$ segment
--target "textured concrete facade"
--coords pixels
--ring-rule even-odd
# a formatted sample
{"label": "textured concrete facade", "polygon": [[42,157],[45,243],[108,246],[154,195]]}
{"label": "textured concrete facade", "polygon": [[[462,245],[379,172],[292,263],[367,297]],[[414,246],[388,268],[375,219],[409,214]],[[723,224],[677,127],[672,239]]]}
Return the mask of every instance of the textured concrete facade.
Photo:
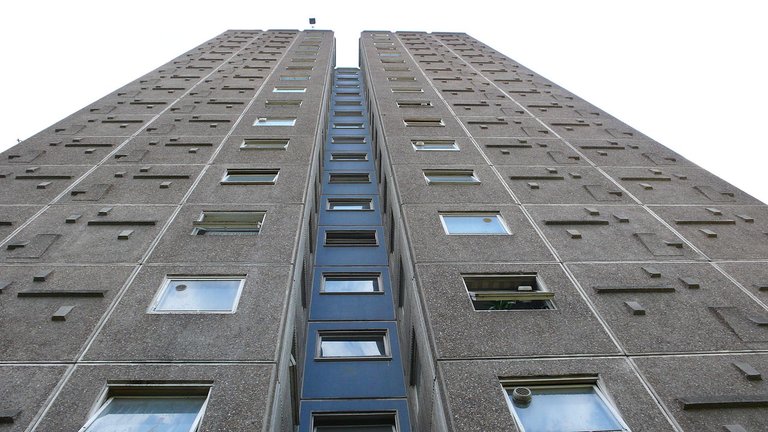
{"label": "textured concrete facade", "polygon": [[[0,431],[74,431],[89,425],[117,398],[205,396],[196,431],[293,431],[368,430],[464,432],[533,431],[519,417],[512,390],[576,383],[597,393],[624,431],[768,431],[768,207],[561,87],[463,33],[362,32],[359,69],[335,68],[335,42],[332,31],[230,30],[202,44],[0,155]],[[231,309],[163,310],[160,305],[175,281],[229,280],[240,283]],[[336,358],[323,352],[323,341],[379,343],[379,354]],[[260,220],[242,229],[239,218],[217,234],[205,217],[231,213]],[[334,293],[325,285],[332,280],[370,282],[370,292]],[[462,232],[466,225],[451,225],[452,216],[498,226],[494,232]],[[176,283],[177,294],[191,287]]]}

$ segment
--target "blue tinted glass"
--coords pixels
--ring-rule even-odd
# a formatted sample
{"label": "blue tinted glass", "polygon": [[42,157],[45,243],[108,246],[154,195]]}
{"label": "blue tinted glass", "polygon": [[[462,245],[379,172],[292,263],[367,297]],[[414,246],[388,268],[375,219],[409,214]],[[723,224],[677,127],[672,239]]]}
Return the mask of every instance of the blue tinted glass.
{"label": "blue tinted glass", "polygon": [[529,405],[524,407],[513,402],[514,409],[526,432],[571,432],[594,431],[623,431],[624,429],[597,393],[593,387],[578,387],[574,388],[531,388],[532,399]]}
{"label": "blue tinted glass", "polygon": [[205,400],[205,397],[174,397],[140,398],[114,397],[105,409],[100,412],[96,420],[84,432],[189,432],[194,425],[195,420]]}
{"label": "blue tinted glass", "polygon": [[321,340],[321,357],[360,357],[385,356],[384,336],[374,336],[365,338],[346,339],[331,337],[326,337]]}
{"label": "blue tinted glass", "polygon": [[242,280],[179,280],[175,279],[168,282],[155,308],[156,311],[201,311],[228,312],[233,311]]}
{"label": "blue tinted glass", "polygon": [[441,215],[444,221],[448,234],[508,234],[502,223],[498,215],[489,214],[491,215]]}

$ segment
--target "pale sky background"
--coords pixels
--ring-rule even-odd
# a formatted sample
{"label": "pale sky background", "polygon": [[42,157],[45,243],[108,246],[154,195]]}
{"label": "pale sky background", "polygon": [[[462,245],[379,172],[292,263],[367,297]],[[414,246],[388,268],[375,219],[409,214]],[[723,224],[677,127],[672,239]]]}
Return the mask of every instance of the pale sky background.
{"label": "pale sky background", "polygon": [[227,29],[308,28],[308,17],[317,18],[316,28],[335,30],[337,42],[337,66],[357,65],[357,41],[361,30],[464,31],[566,88],[754,196],[768,203],[768,149],[768,107],[768,2],[756,0],[704,1],[594,1],[590,0],[570,1],[406,1],[394,0],[358,2],[308,1],[181,1],[177,0],[85,1],[22,1],[4,2],[0,18],[0,39],[3,43],[0,79],[3,85],[0,107],[0,151],[30,136],[88,104]]}

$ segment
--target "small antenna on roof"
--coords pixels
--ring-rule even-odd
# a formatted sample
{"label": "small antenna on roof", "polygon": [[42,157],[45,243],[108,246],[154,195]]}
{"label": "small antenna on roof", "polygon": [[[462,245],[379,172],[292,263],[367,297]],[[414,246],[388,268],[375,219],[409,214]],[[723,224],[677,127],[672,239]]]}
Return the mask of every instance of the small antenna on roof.
{"label": "small antenna on roof", "polygon": [[309,18],[309,23],[312,27],[313,28],[316,23],[316,19],[314,18]]}

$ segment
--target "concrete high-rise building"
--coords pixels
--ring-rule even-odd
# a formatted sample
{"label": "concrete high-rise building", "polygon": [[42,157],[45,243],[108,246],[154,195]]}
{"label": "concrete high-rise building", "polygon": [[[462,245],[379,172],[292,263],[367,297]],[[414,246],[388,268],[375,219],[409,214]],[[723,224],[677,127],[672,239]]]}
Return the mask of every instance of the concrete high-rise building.
{"label": "concrete high-rise building", "polygon": [[335,40],[331,31],[228,31],[112,93],[0,155],[0,432],[19,431],[338,431],[543,432],[614,431],[768,431],[768,283],[768,207],[592,105],[464,33],[370,32],[361,35],[359,68],[335,68]]}

